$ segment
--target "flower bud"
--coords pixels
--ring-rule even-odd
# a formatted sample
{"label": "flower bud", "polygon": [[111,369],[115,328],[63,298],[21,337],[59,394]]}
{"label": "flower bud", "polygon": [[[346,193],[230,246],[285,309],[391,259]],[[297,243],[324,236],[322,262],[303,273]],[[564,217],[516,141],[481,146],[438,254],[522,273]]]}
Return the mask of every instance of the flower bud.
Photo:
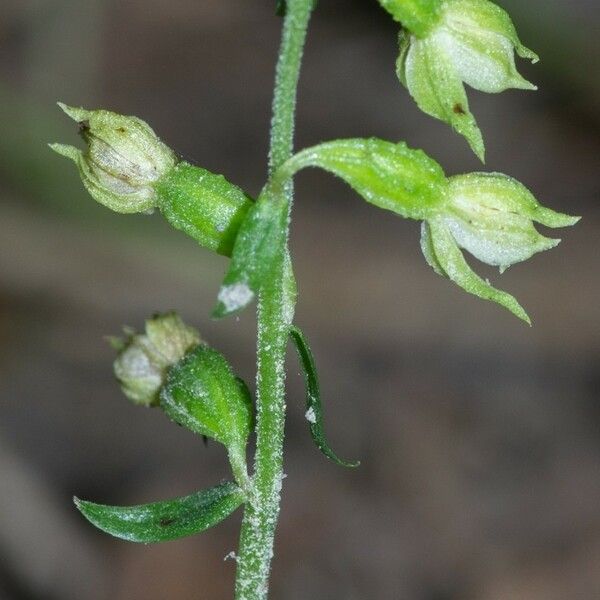
{"label": "flower bud", "polygon": [[113,210],[122,213],[152,212],[157,202],[153,185],[176,165],[176,157],[172,150],[163,143],[146,123],[137,117],[120,115],[106,110],[89,110],[71,107],[58,103],[63,111],[74,120],[78,122],[81,134],[87,144],[87,149],[82,151],[72,146],[60,144],[50,144],[51,148],[58,153],[73,160],[76,164],[85,187],[95,200]]}
{"label": "flower bud", "polygon": [[215,350],[205,345],[199,345],[191,351],[169,371],[166,383],[160,394],[161,407],[172,420],[198,434],[212,438],[226,446],[235,462],[242,461],[253,420],[252,405],[249,391],[244,382],[236,376],[225,357]]}
{"label": "flower bud", "polygon": [[500,267],[501,272],[513,264],[526,260],[537,253],[555,247],[561,240],[547,238],[538,233],[534,226],[534,221],[550,228],[573,226],[580,219],[553,211],[540,205],[529,191],[515,179],[499,174],[474,173],[449,178],[449,187],[444,201],[434,217],[427,219],[423,226],[421,244],[423,252],[428,262],[437,273],[446,276],[470,293],[485,299],[497,302],[525,321],[530,322],[527,314],[512,296],[493,287],[474,273],[465,260],[460,250],[464,249],[486,264]]}
{"label": "flower bud", "polygon": [[514,52],[537,63],[537,55],[522,45],[509,15],[501,8],[488,0],[448,0],[442,4],[439,21],[423,35],[410,29],[410,24],[406,23],[407,30],[400,35],[400,54],[397,64],[397,71],[400,81],[406,86],[422,111],[451,125],[457,132],[465,137],[478,157],[483,161],[485,152],[482,136],[475,119],[470,111],[464,83],[483,92],[498,93],[510,88],[536,90],[535,86],[524,79],[516,70]]}
{"label": "flower bud", "polygon": [[115,375],[125,395],[136,404],[155,407],[159,401],[159,392],[165,381],[168,369],[181,360],[190,349],[201,343],[201,338],[195,329],[186,325],[176,313],[167,313],[162,315],[158,315],[146,321],[144,334],[137,334],[132,330],[125,328],[126,338],[111,338],[111,343],[119,352],[113,366]]}

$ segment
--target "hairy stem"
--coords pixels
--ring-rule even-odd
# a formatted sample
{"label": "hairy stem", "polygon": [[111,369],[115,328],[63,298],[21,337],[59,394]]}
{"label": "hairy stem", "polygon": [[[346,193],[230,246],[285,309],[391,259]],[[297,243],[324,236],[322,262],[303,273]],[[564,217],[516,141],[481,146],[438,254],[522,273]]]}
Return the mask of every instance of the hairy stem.
{"label": "hairy stem", "polygon": [[[252,492],[245,508],[240,541],[236,579],[236,600],[263,600],[267,598],[270,567],[273,552],[275,531],[279,514],[280,497],[283,474],[283,447],[285,412],[285,357],[289,328],[294,313],[295,295],[286,235],[270,273],[261,290],[258,307],[257,371],[257,439]],[[292,154],[297,88],[307,28],[314,0],[287,0],[287,7],[277,68],[271,127],[271,142],[269,160],[270,177]],[[290,211],[293,195],[292,182],[287,182],[282,191]]]}

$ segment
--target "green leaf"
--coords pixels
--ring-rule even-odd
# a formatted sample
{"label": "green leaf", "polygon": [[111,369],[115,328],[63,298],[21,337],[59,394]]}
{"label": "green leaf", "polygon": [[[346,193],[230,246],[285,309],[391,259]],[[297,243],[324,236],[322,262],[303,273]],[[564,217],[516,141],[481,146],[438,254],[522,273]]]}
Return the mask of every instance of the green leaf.
{"label": "green leaf", "polygon": [[127,541],[145,543],[169,541],[199,533],[219,523],[236,510],[244,501],[244,494],[234,483],[226,482],[215,487],[173,500],[133,506],[111,506],[98,504],[74,498],[75,505],[89,522],[106,533]]}
{"label": "green leaf", "polygon": [[282,238],[287,235],[288,207],[282,195],[274,195],[263,193],[249,211],[239,230],[235,243],[229,268],[218,295],[218,302],[212,313],[213,318],[221,318],[240,311],[250,304],[260,290],[266,276],[270,271],[278,254],[284,245]]}
{"label": "green leaf", "polygon": [[354,468],[360,465],[359,461],[348,462],[339,458],[327,443],[324,432],[321,397],[317,370],[313,355],[307,341],[302,332],[297,326],[291,326],[290,331],[290,336],[297,350],[304,373],[306,388],[306,418],[309,423],[311,435],[315,444],[325,456],[340,466]]}
{"label": "green leaf", "polygon": [[244,451],[252,426],[252,403],[248,389],[244,382],[235,375],[230,365],[220,353],[205,345],[199,345],[169,370],[166,382],[160,393],[161,408],[172,420],[198,434],[212,438],[223,444],[230,450]]}
{"label": "green leaf", "polygon": [[413,150],[403,143],[394,143],[375,138],[364,139],[358,138],[331,141],[303,150],[297,154],[284,165],[278,177],[285,178],[306,167],[319,167],[336,175],[345,181],[368,202],[380,208],[394,212],[401,216],[420,220],[429,217],[443,199],[447,185],[446,177],[440,165],[420,150]]}

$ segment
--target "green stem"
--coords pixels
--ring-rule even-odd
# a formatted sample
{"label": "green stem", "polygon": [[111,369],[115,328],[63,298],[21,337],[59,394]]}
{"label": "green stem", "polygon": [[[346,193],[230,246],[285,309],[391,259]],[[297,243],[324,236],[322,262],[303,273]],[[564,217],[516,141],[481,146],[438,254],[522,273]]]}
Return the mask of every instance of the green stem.
{"label": "green stem", "polygon": [[[289,332],[295,305],[295,290],[285,235],[273,267],[260,293],[258,309],[257,372],[257,435],[252,494],[245,507],[240,542],[236,580],[236,600],[263,600],[267,598],[270,567],[273,552],[275,531],[279,515],[280,497],[283,474],[283,449],[285,410],[285,356]],[[270,176],[292,155],[297,87],[308,24],[314,0],[287,0],[287,8],[276,74],[269,161]],[[282,191],[290,211],[293,197],[292,185],[290,181]]]}

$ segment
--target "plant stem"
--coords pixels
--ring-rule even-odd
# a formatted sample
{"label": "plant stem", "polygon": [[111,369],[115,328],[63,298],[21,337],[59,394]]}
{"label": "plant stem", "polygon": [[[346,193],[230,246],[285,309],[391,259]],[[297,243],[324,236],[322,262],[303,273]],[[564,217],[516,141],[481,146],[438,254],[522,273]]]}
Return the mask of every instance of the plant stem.
{"label": "plant stem", "polygon": [[[241,533],[236,580],[236,600],[263,600],[267,598],[270,567],[273,552],[275,531],[279,514],[280,497],[283,474],[283,449],[285,410],[285,355],[295,302],[295,293],[287,244],[287,230],[271,272],[264,283],[259,296],[258,311],[256,429],[257,439],[252,492],[245,508]],[[269,160],[269,173],[270,177],[292,155],[297,87],[308,24],[314,0],[288,0],[276,75]],[[293,188],[290,180],[282,192],[290,210],[293,197]]]}

